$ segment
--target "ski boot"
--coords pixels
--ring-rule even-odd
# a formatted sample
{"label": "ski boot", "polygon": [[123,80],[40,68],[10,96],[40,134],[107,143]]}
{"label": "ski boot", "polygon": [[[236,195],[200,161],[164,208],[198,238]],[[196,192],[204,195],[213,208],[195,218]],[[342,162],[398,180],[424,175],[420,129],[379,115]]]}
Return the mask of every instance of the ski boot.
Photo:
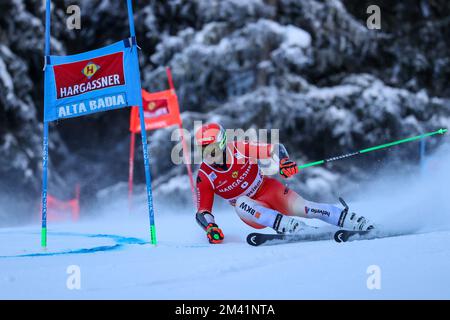
{"label": "ski boot", "polygon": [[297,233],[301,230],[303,230],[304,223],[292,217],[280,214],[277,214],[274,224],[273,229],[279,234],[292,234]]}
{"label": "ski boot", "polygon": [[338,226],[344,229],[359,231],[368,231],[374,229],[374,224],[369,221],[368,219],[363,216],[359,216],[353,212],[349,214],[349,207],[341,197],[339,200],[344,207],[344,209],[341,214],[339,219]]}

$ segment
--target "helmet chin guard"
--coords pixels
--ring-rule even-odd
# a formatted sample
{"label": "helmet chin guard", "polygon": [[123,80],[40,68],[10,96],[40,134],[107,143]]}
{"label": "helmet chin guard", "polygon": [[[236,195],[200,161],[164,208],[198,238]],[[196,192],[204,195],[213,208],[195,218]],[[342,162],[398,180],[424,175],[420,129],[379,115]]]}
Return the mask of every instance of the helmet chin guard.
{"label": "helmet chin guard", "polygon": [[195,142],[197,146],[201,147],[202,151],[203,158],[213,162],[219,157],[222,157],[222,154],[226,147],[227,143],[226,131],[220,124],[214,123],[210,123],[202,126],[196,131],[195,136]]}

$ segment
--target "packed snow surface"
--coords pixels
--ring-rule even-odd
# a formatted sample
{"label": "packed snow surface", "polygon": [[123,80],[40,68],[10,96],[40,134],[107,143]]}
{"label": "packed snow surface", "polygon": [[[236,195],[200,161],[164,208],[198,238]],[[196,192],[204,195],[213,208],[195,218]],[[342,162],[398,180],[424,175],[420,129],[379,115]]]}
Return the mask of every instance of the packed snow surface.
{"label": "packed snow surface", "polygon": [[[83,219],[77,223],[49,223],[48,249],[40,249],[40,229],[38,224],[0,229],[0,299],[217,299],[450,299],[450,211],[446,184],[449,179],[448,149],[444,148],[429,160],[425,170],[408,177],[400,177],[391,172],[380,173],[370,186],[361,186],[361,193],[348,200],[352,210],[362,213],[374,221],[384,230],[405,233],[400,236],[338,244],[331,240],[258,247],[249,246],[245,241],[246,235],[254,230],[239,220],[232,207],[217,204],[215,212],[216,220],[225,233],[225,242],[219,245],[209,245],[203,232],[196,224],[192,205],[178,206],[157,202],[155,206],[158,246],[149,245],[148,219],[146,213],[145,197],[138,196],[132,213],[128,212],[127,202],[121,199],[112,199],[97,209],[97,216]],[[71,276],[69,266],[79,266],[81,289],[68,290],[67,283]],[[380,289],[369,289],[367,284],[376,268]],[[319,226],[324,224],[317,221],[307,221]],[[205,290],[205,284],[218,290]]]}

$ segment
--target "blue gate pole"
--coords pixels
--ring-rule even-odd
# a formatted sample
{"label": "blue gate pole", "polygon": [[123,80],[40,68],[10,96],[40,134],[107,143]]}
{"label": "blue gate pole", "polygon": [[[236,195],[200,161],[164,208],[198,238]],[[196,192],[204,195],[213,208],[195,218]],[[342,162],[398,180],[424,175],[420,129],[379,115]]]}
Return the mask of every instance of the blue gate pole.
{"label": "blue gate pole", "polygon": [[130,33],[131,37],[135,37],[135,32],[134,19],[132,3],[132,0],[127,0],[127,4],[128,14],[129,23]]}
{"label": "blue gate pole", "polygon": [[42,216],[41,239],[41,246],[46,249],[47,245],[47,193],[48,161],[48,123],[44,121],[43,127],[44,134],[43,141],[43,160],[42,167],[43,165],[42,178],[42,195],[41,204]]}
{"label": "blue gate pole", "polygon": [[[41,207],[42,215],[41,238],[41,246],[46,249],[47,245],[47,200],[48,178],[48,160],[49,156],[48,147],[48,134],[49,128],[48,123],[44,118],[43,125],[43,151],[42,155],[43,159],[42,164],[42,184]],[[51,9],[51,0],[46,0],[46,19],[45,42],[45,64],[47,64],[47,58],[50,54],[50,49]],[[44,102],[44,111],[45,109],[45,100]]]}
{"label": "blue gate pole", "polygon": [[[157,245],[156,232],[155,222],[154,215],[154,210],[152,193],[151,182],[152,182],[149,161],[150,163],[147,142],[147,134],[145,128],[145,123],[144,112],[142,102],[139,106],[139,115],[140,119],[141,133],[143,153],[145,172],[146,179],[147,197],[149,215],[150,225],[150,232],[151,242],[153,245]],[[130,30],[130,34],[132,38],[132,44],[135,45],[135,33],[133,11],[132,4],[132,0],[127,0],[128,14]],[[134,49],[138,46],[136,45],[133,49]]]}
{"label": "blue gate pole", "polygon": [[150,231],[151,243],[155,245],[157,244],[156,235],[156,230],[154,216],[154,212],[152,192],[151,183],[152,182],[150,170],[149,160],[149,156],[147,142],[147,136],[145,128],[145,124],[144,113],[142,103],[139,107],[139,112],[141,131],[142,142],[144,163],[146,180],[147,190],[147,198],[149,214],[150,226]]}

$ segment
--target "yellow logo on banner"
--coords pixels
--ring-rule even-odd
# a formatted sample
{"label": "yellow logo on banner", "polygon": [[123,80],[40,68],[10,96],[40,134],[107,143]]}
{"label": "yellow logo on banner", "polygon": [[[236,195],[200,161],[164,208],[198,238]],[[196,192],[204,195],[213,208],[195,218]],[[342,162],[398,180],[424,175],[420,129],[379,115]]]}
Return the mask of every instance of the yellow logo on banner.
{"label": "yellow logo on banner", "polygon": [[149,102],[147,106],[148,110],[152,111],[153,110],[155,109],[156,105],[156,103],[154,102]]}
{"label": "yellow logo on banner", "polygon": [[90,62],[83,68],[82,73],[84,75],[89,79],[94,76],[96,72],[100,69],[100,66],[92,62]]}
{"label": "yellow logo on banner", "polygon": [[238,176],[238,171],[234,171],[232,174],[232,178],[236,179]]}

